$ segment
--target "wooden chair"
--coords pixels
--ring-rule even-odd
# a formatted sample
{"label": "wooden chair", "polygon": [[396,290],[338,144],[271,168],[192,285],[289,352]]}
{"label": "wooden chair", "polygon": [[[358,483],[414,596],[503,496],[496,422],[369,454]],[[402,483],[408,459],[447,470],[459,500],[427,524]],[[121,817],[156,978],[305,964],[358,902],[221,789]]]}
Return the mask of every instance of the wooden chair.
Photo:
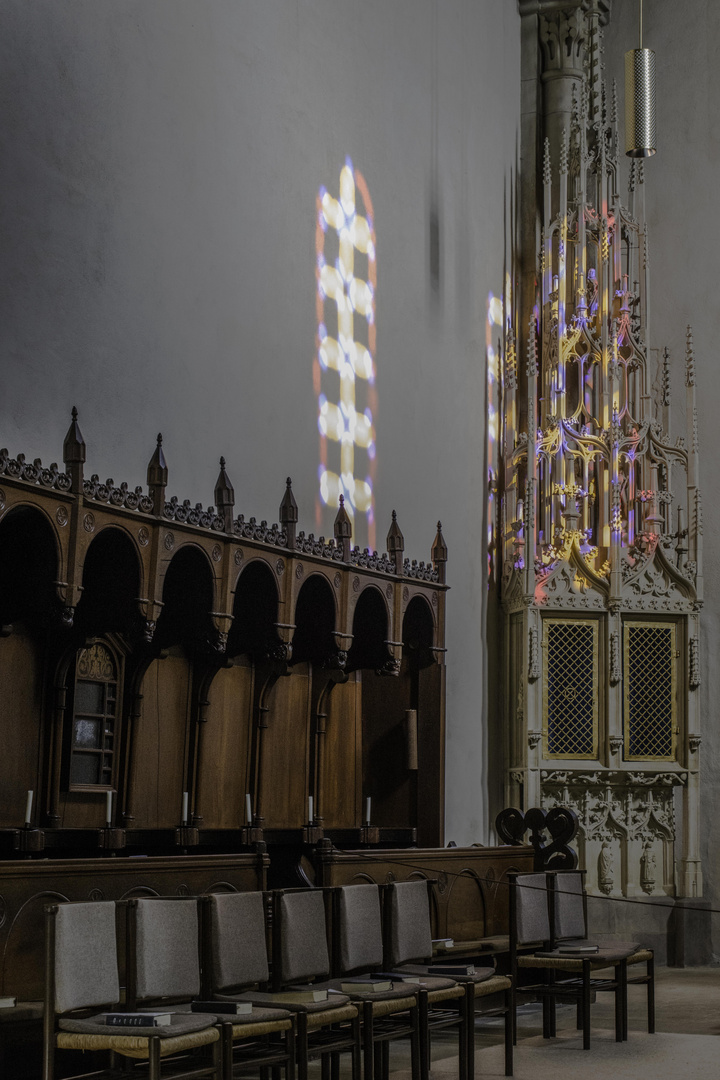
{"label": "wooden chair", "polygon": [[[618,941],[602,935],[587,936],[587,898],[584,888],[584,871],[550,871],[548,877],[551,887],[548,892],[554,942],[567,946],[589,944],[596,944],[601,948],[628,950],[629,954],[621,968],[622,985],[621,989],[622,1007],[623,1038],[627,1040],[627,985],[645,985],[647,989],[647,1017],[648,1033],[655,1033],[654,953],[637,942]],[[644,963],[646,967],[645,973],[629,977],[626,969]]]}
{"label": "wooden chair", "polygon": [[[510,963],[514,995],[518,986],[518,972],[536,970],[542,973],[543,982],[523,984],[521,990],[533,992],[541,997],[543,1005],[543,1036],[547,1038],[556,1036],[556,1001],[558,996],[574,998],[577,1003],[578,1027],[583,1027],[583,1049],[590,1049],[590,1007],[593,993],[601,990],[615,994],[615,1015],[616,1041],[622,1041],[624,1034],[623,1011],[623,989],[626,977],[626,962],[633,948],[606,946],[591,954],[579,956],[564,955],[558,948],[553,932],[548,892],[553,886],[553,877],[544,873],[525,874],[509,873],[510,891]],[[592,978],[592,974],[611,967],[615,970],[612,978]],[[518,952],[525,946],[531,946],[543,941],[542,948],[529,953]],[[516,1039],[515,1006],[513,1002],[513,1025]]]}
{"label": "wooden chair", "polygon": [[[269,977],[266,945],[263,897],[259,892],[213,894],[201,897],[203,949],[203,998],[242,1002],[245,989],[267,983]],[[224,1045],[224,1078],[228,1080],[249,1070],[285,1067],[287,1080],[295,1080],[295,1024],[293,1014],[286,1010],[254,1005],[251,1013],[232,1017],[231,1036]]]}
{"label": "wooden chair", "polygon": [[[372,884],[336,887],[332,891],[332,966],[336,989],[342,985],[342,977],[381,971],[384,961],[380,893],[378,887]],[[350,991],[349,996],[362,1012],[362,1035],[364,1080],[387,1077],[389,1070],[389,1043],[399,1038],[409,1038],[411,1047],[411,1071],[413,1080],[418,1080],[420,1073],[419,1046],[419,1015],[418,994],[413,984],[398,982],[389,990],[374,992]]]}
{"label": "wooden chair", "polygon": [[[165,1059],[164,1077],[181,1076],[185,1079],[207,1077],[221,1079],[220,1034],[214,1014],[171,1015],[171,1024],[161,1027],[136,1027],[126,1029],[108,1026],[98,1009],[116,1010],[120,997],[116,939],[116,904],[104,902],[53,904],[46,906],[46,973],[44,1015],[43,1080],[54,1080],[56,1050],[109,1051],[110,1059],[107,1069],[93,1072],[93,1077],[116,1077],[126,1070],[117,1067],[118,1057],[143,1060],[147,1065],[142,1073],[133,1070],[133,1076],[147,1075],[150,1080],[161,1080],[161,1062]],[[137,939],[143,952],[139,967],[138,987],[154,997],[171,998],[199,992],[197,949],[197,907],[194,901],[187,901],[193,907],[194,923],[178,905],[170,918],[174,948],[169,953],[166,940],[157,939],[153,922],[142,921]],[[137,994],[128,1005],[128,1012],[136,1008]],[[210,1046],[211,1060],[205,1054]],[[153,901],[161,909],[162,901]]]}
{"label": "wooden chair", "polygon": [[[211,898],[211,926],[216,937],[211,951],[212,960],[213,996],[226,1000],[245,1000],[264,1008],[282,1008],[293,1014],[296,1027],[295,1056],[299,1080],[307,1080],[309,1061],[320,1057],[324,1076],[328,1074],[331,1057],[343,1051],[352,1053],[352,1080],[360,1080],[360,1022],[357,1008],[346,995],[334,994],[320,1002],[280,1002],[277,996],[287,984],[304,983],[329,974],[329,958],[325,929],[325,911],[322,890],[291,890],[272,894],[272,981],[270,990],[247,988],[247,982],[264,985],[269,977],[263,898],[261,894],[236,894],[245,898],[231,903],[227,897],[218,895]],[[230,938],[234,910],[239,920]],[[236,982],[241,966],[245,974]]]}
{"label": "wooden chair", "polygon": [[[452,1026],[458,1026],[459,1080],[469,1080],[474,1060],[474,988],[472,983],[460,984],[452,979],[422,975],[418,988],[420,1040],[420,1080],[428,1080],[430,1069],[430,1041],[432,1031]],[[404,965],[427,962],[432,956],[432,940],[430,914],[430,892],[433,882],[424,880],[397,882],[384,886],[384,913],[385,971],[401,973]],[[456,1002],[455,1009],[447,1003]]]}

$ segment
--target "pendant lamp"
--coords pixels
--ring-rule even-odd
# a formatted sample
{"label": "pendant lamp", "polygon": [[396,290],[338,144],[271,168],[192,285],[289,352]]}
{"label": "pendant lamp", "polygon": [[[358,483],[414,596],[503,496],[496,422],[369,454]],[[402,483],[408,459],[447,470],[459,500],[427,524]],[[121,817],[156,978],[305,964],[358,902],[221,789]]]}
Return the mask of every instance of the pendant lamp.
{"label": "pendant lamp", "polygon": [[639,0],[639,47],[625,53],[625,155],[635,158],[650,157],[656,153],[655,93],[655,51],[642,47],[642,0]]}

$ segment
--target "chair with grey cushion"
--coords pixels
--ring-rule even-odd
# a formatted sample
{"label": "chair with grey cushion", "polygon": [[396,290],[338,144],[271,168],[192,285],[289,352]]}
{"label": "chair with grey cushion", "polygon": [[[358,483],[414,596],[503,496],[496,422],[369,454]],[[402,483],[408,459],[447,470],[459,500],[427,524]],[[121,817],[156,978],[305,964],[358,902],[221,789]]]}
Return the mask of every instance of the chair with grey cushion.
{"label": "chair with grey cushion", "polygon": [[291,891],[273,894],[273,980],[270,990],[266,985],[269,978],[263,898],[261,894],[216,895],[210,898],[210,926],[213,940],[210,946],[211,996],[227,1000],[243,1000],[265,1009],[282,1008],[293,1014],[296,1027],[296,1061],[299,1080],[306,1080],[309,1060],[321,1057],[324,1073],[332,1055],[348,1049],[352,1054],[353,1077],[359,1077],[360,1033],[358,1009],[342,994],[328,995],[327,1000],[313,1002],[287,1001],[281,990],[291,984],[305,984],[329,974],[329,959],[325,930],[325,911],[322,891]]}
{"label": "chair with grey cushion", "polygon": [[[634,950],[622,945],[602,947],[596,951],[572,955],[563,952],[553,933],[548,890],[553,888],[553,875],[542,873],[522,874],[509,872],[510,892],[510,964],[514,993],[517,988],[537,994],[543,1001],[543,1037],[548,1038],[556,1036],[556,1001],[558,997],[575,999],[578,1010],[578,1027],[582,1027],[584,1049],[590,1049],[590,1009],[593,992],[611,991],[615,996],[616,1041],[622,1041],[624,1034],[623,1011],[623,992],[627,958]],[[566,928],[576,927],[577,910],[563,907],[561,918]],[[542,982],[525,981],[518,987],[518,974],[538,970],[542,975]],[[614,969],[613,977],[593,977],[597,972],[610,967]],[[521,951],[541,942],[542,946],[534,951]]]}
{"label": "chair with grey cushion", "polygon": [[[263,897],[259,892],[212,894],[201,898],[203,936],[203,999],[243,1001],[246,988],[266,983],[269,977],[266,945]],[[269,1008],[255,1004],[251,1012],[232,1017],[231,1039],[224,1044],[224,1075],[226,1080],[250,1070],[285,1067],[287,1080],[295,1080],[295,1023],[291,1012],[280,1008]]]}
{"label": "chair with grey cushion", "polygon": [[[332,965],[336,989],[343,985],[343,977],[368,975],[381,970],[384,961],[380,893],[378,887],[372,883],[339,887],[332,890]],[[413,1080],[418,1080],[420,1073],[419,1050],[418,995],[413,985],[400,980],[387,989],[373,992],[351,991],[349,996],[362,1012],[362,1031],[364,1080],[386,1077],[389,1071],[389,1042],[409,1037],[411,1045],[411,1071]]]}
{"label": "chair with grey cushion", "polygon": [[[432,956],[432,938],[430,914],[430,890],[433,882],[422,880],[393,883],[385,886],[384,912],[385,970],[402,974],[403,965],[428,963]],[[420,1038],[420,1080],[427,1080],[430,1069],[430,1039],[432,1031],[452,1026],[458,1026],[459,1077],[463,1080],[467,1080],[472,1070],[470,1062],[474,1060],[474,987],[472,983],[461,984],[451,979],[428,976],[418,976],[420,981],[416,984],[418,993]]]}
{"label": "chair with grey cushion", "polygon": [[[145,1075],[154,1080],[164,1077],[181,1076],[185,1078],[222,1077],[222,1064],[219,1049],[220,1032],[214,1015],[201,1014],[179,1015],[172,1012],[170,1025],[158,1027],[147,1025],[119,1028],[105,1023],[105,1012],[135,1010],[137,998],[119,1011],[120,990],[116,943],[116,905],[111,902],[50,904],[46,906],[46,981],[44,1011],[43,1080],[53,1080],[57,1050],[109,1051],[108,1068],[92,1076],[118,1076],[121,1070],[115,1067],[119,1057],[143,1060],[147,1067],[140,1072],[133,1070],[133,1076]],[[195,905],[194,940],[191,920],[181,926],[191,936],[175,942],[177,953],[169,956],[157,944],[152,927],[142,926],[137,939],[145,951],[138,983],[153,996],[165,999],[185,996],[187,975],[193,966],[188,960],[194,948],[194,985],[199,989],[197,954],[197,909]]]}
{"label": "chair with grey cushion", "polygon": [[[565,871],[552,871],[548,876],[551,887],[548,892],[549,904],[554,943],[565,947],[591,945],[597,944],[599,949],[620,949],[628,953],[620,973],[623,984],[621,988],[623,1037],[627,1039],[627,985],[645,985],[647,989],[647,1024],[649,1033],[655,1032],[654,984],[654,953],[637,942],[614,939],[606,935],[587,935],[587,899],[584,888],[584,870]],[[626,969],[645,963],[645,973],[629,977]]]}

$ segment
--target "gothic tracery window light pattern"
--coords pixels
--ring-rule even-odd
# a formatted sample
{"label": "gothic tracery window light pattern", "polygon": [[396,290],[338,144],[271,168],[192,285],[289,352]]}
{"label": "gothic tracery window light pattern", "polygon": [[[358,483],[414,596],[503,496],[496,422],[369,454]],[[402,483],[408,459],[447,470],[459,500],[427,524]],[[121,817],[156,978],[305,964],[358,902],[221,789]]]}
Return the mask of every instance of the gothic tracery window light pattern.
{"label": "gothic tracery window light pattern", "polygon": [[376,469],[376,416],[377,412],[375,295],[377,276],[373,209],[365,179],[348,158],[340,173],[338,199],[321,186],[317,199],[316,237],[317,327],[313,372],[320,438],[319,488],[316,506],[317,527],[321,527],[324,506],[337,509],[340,495],[344,496],[346,510],[352,519],[355,542],[375,547],[374,488]]}

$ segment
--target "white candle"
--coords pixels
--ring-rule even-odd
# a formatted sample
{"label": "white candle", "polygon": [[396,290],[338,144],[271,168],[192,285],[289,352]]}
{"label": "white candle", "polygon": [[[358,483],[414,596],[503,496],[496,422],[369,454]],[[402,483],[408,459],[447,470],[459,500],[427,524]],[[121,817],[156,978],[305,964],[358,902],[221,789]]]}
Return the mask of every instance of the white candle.
{"label": "white candle", "polygon": [[112,791],[106,791],[106,824],[109,828],[112,822],[112,805],[113,795]]}
{"label": "white candle", "polygon": [[365,822],[366,826],[370,826],[371,818],[371,798],[369,795],[366,800]]}
{"label": "white candle", "polygon": [[308,823],[312,824],[314,820],[313,807],[313,796],[309,794],[308,799]]}
{"label": "white candle", "polygon": [[26,809],[25,814],[25,824],[29,826],[31,822],[32,812],[33,796],[34,794],[33,790],[28,790],[27,793]]}
{"label": "white candle", "polygon": [[188,817],[188,807],[189,797],[187,791],[183,793],[182,806],[182,823],[187,825]]}
{"label": "white candle", "polygon": [[248,792],[245,797],[245,804],[246,824],[251,826],[252,822],[252,805],[251,796]]}

